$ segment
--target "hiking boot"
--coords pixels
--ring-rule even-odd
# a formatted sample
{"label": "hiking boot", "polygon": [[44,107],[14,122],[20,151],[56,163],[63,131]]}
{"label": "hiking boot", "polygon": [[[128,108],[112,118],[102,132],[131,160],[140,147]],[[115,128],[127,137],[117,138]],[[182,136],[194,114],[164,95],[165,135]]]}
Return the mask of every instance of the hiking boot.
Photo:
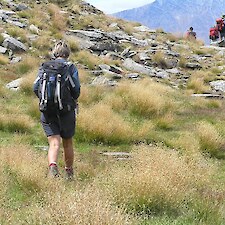
{"label": "hiking boot", "polygon": [[57,165],[53,163],[52,162],[49,166],[49,169],[48,176],[54,178],[59,177],[59,173]]}
{"label": "hiking boot", "polygon": [[68,180],[73,180],[74,178],[74,172],[72,167],[67,168],[66,166],[65,171],[65,179]]}

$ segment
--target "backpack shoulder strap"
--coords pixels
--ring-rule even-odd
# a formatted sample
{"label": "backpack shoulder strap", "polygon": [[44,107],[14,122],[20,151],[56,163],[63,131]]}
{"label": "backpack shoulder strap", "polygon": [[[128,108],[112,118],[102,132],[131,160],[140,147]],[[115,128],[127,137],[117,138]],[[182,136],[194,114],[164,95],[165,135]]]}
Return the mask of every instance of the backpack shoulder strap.
{"label": "backpack shoulder strap", "polygon": [[68,72],[66,80],[68,79],[73,89],[75,86],[75,84],[73,80],[72,76],[70,72],[70,69],[73,64],[72,62],[68,61],[69,62],[66,62],[67,67],[68,65]]}

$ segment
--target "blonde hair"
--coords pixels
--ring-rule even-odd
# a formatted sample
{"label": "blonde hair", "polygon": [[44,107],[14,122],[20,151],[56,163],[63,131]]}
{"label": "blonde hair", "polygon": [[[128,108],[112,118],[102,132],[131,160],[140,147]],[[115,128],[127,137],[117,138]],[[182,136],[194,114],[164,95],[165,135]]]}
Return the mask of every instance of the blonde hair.
{"label": "blonde hair", "polygon": [[58,58],[56,57],[68,58],[70,54],[71,50],[70,52],[70,48],[68,44],[64,41],[60,41],[56,43],[52,52],[55,57]]}

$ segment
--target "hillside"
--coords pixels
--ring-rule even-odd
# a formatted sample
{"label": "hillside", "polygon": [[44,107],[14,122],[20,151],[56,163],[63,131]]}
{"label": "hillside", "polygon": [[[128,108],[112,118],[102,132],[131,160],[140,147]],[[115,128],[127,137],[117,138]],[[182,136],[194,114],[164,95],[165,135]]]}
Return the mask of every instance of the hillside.
{"label": "hillside", "polygon": [[197,33],[198,38],[202,39],[207,44],[209,44],[209,28],[215,25],[215,20],[223,15],[225,11],[225,2],[220,0],[210,0],[212,1],[202,0],[197,1],[191,0],[186,1],[172,0],[157,0],[152,3],[138,8],[137,8],[120,12],[113,14],[117,17],[132,21],[136,21],[141,23],[153,29],[161,28],[165,31],[175,33],[178,35],[184,35],[191,25]]}
{"label": "hillside", "polygon": [[[212,224],[219,225],[224,224],[225,152],[225,130],[223,122],[225,118],[225,107],[224,100],[225,84],[224,62],[225,48],[204,46],[201,41],[181,38],[172,33],[167,33],[160,29],[150,29],[136,22],[129,22],[109,16],[84,1],[65,0],[31,1],[4,0],[0,2],[0,109],[0,224],[91,224],[95,225],[154,224]],[[40,113],[38,107],[38,100],[33,93],[32,86],[41,63],[51,58],[51,50],[55,43],[62,39],[66,40],[71,48],[70,60],[78,67],[81,84],[81,95],[79,99],[79,113],[77,117],[77,129],[74,139],[76,180],[71,182],[65,181],[62,176],[58,179],[46,179],[48,144],[40,123]],[[59,170],[63,170],[63,155],[59,157]]]}

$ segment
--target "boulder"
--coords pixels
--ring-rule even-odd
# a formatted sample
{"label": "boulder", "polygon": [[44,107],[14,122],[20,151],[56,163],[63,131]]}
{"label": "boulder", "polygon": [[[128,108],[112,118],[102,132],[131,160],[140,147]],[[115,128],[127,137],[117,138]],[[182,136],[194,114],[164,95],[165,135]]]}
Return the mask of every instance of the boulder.
{"label": "boulder", "polygon": [[7,37],[3,42],[3,44],[2,44],[5,48],[10,49],[13,51],[26,51],[27,49],[27,48],[23,43],[12,37]]}

